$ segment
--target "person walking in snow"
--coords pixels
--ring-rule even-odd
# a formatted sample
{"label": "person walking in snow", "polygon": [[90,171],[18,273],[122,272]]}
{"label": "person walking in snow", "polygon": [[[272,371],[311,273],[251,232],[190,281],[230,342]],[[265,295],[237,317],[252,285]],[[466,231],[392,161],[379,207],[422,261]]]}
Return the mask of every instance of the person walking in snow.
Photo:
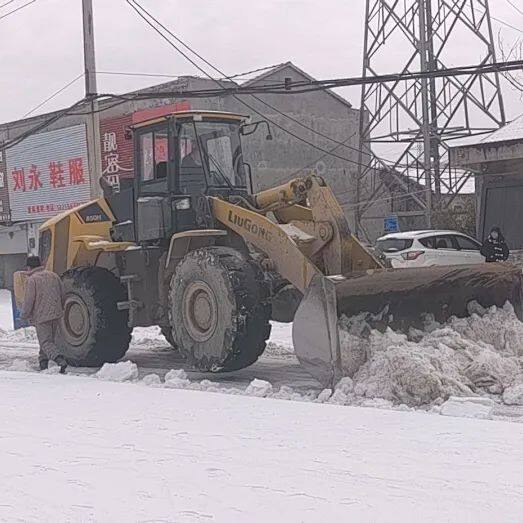
{"label": "person walking in snow", "polygon": [[484,256],[487,263],[505,261],[509,258],[509,249],[505,241],[505,239],[499,227],[493,227],[491,230],[489,235],[482,245],[481,254]]}
{"label": "person walking in snow", "polygon": [[50,271],[45,270],[42,266],[38,256],[29,256],[27,260],[28,277],[26,283],[26,287],[22,309],[21,318],[35,326],[40,349],[39,354],[40,371],[48,368],[49,360],[53,360],[60,368],[60,373],[64,374],[67,366],[65,358],[59,353],[56,343],[60,319],[63,315],[63,308],[65,295],[62,281],[58,275]]}

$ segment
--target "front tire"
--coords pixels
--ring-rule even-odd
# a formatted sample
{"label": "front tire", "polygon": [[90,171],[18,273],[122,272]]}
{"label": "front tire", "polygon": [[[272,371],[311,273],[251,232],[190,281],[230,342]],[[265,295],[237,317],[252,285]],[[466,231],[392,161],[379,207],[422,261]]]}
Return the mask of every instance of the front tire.
{"label": "front tire", "polygon": [[174,342],[189,364],[201,371],[222,372],[238,370],[253,364],[264,351],[271,327],[269,322],[271,309],[263,290],[261,275],[256,267],[237,251],[226,247],[209,247],[190,252],[179,264],[171,281],[169,298],[170,306],[170,320]]}
{"label": "front tire", "polygon": [[68,270],[62,278],[66,295],[60,335],[59,346],[69,365],[95,367],[107,362],[116,362],[124,356],[129,346],[131,338],[131,330],[128,326],[128,312],[117,310],[117,303],[126,299],[125,290],[116,276],[107,270],[99,267],[84,267]]}

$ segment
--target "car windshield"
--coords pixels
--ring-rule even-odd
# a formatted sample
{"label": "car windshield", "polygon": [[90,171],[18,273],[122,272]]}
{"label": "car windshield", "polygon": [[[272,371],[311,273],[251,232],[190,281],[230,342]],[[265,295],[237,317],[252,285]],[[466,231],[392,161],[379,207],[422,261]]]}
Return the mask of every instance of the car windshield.
{"label": "car windshield", "polygon": [[410,248],[413,243],[413,239],[393,238],[385,238],[387,239],[378,240],[376,246],[377,250],[383,253],[389,253],[400,252]]}

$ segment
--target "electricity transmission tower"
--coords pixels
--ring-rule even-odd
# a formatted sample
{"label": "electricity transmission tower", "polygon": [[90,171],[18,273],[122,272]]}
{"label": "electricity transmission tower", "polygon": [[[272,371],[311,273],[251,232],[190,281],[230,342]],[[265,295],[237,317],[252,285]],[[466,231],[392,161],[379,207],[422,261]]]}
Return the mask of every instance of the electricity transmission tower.
{"label": "electricity transmission tower", "polygon": [[[452,140],[488,132],[505,124],[505,115],[498,73],[432,79],[426,78],[414,81],[364,85],[362,89],[360,133],[362,150],[358,179],[358,210],[356,218],[357,233],[365,237],[365,227],[361,224],[369,211],[408,217],[424,217],[426,226],[431,227],[433,211],[447,205],[465,186],[472,174],[465,172],[453,172],[448,161],[448,149]],[[396,70],[404,72],[431,71],[461,65],[496,63],[496,57],[488,0],[366,0],[366,19],[364,49],[363,76],[370,77]],[[401,197],[377,209],[373,202],[379,199],[388,184],[404,195],[410,193],[408,206]]]}

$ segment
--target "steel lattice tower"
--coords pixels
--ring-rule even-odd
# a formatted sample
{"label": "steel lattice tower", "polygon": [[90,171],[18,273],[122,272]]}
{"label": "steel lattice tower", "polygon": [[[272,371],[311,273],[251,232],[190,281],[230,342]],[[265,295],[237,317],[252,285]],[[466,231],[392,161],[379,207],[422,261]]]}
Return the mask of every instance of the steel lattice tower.
{"label": "steel lattice tower", "polygon": [[[405,193],[410,192],[414,208],[404,212],[406,216],[425,215],[427,226],[431,226],[432,211],[442,204],[441,194],[445,194],[445,204],[461,191],[470,177],[470,173],[452,171],[448,162],[448,147],[452,140],[482,133],[498,128],[506,122],[498,74],[475,74],[470,76],[459,76],[382,84],[364,85],[362,89],[360,134],[362,151],[358,179],[358,210],[356,218],[358,235],[366,235],[360,223],[387,184],[393,184]],[[363,76],[370,77],[398,70],[403,72],[430,71],[463,65],[496,63],[496,56],[488,0],[367,0],[364,51]],[[393,202],[389,212],[395,212]]]}

